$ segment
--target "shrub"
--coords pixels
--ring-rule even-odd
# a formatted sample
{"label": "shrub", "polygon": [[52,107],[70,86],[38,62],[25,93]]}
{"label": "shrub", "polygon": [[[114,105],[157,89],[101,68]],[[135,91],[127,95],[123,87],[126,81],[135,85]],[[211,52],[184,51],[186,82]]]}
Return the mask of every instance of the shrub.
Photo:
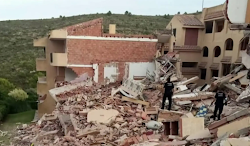
{"label": "shrub", "polygon": [[28,98],[28,94],[24,91],[21,89],[15,89],[11,91],[11,93],[10,91],[8,95],[18,101],[23,101],[27,99]]}
{"label": "shrub", "polygon": [[0,105],[0,120],[4,120],[2,119],[8,114],[8,110],[6,106],[4,105]]}

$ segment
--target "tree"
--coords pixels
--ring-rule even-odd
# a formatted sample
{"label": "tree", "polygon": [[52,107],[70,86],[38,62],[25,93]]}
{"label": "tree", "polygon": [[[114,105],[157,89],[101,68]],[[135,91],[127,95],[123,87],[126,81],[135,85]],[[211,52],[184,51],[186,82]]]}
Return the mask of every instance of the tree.
{"label": "tree", "polygon": [[169,17],[170,19],[170,15],[168,14],[166,15],[165,13],[164,18],[168,19]]}
{"label": "tree", "polygon": [[128,16],[132,16],[132,13],[130,12],[129,11]]}
{"label": "tree", "polygon": [[0,78],[0,93],[2,96],[3,97],[7,96],[8,93],[16,87],[6,79],[2,78]]}
{"label": "tree", "polygon": [[179,14],[180,14],[180,12],[176,13]]}
{"label": "tree", "polygon": [[28,97],[28,95],[24,90],[20,89],[15,89],[11,91],[10,91],[8,95],[18,101],[23,101],[27,99]]}
{"label": "tree", "polygon": [[127,11],[125,11],[125,15],[128,15],[129,12]]}
{"label": "tree", "polygon": [[187,12],[183,13],[186,14],[187,14]]}
{"label": "tree", "polygon": [[107,14],[108,16],[112,15],[112,12],[110,11],[109,10]]}

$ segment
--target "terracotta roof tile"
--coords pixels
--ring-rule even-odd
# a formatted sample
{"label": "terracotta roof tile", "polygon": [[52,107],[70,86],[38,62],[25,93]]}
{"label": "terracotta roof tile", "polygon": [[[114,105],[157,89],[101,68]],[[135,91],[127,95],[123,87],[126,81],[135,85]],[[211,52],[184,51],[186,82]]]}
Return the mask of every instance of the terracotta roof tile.
{"label": "terracotta roof tile", "polygon": [[220,17],[225,17],[224,12],[226,11],[215,11],[217,12],[208,13],[205,17],[204,19],[206,20],[211,19],[217,18]]}
{"label": "terracotta roof tile", "polygon": [[197,66],[200,68],[205,69],[206,68],[207,62],[202,62]]}
{"label": "terracotta roof tile", "polygon": [[195,46],[185,45],[183,46],[176,46],[175,45],[174,50],[179,51],[201,51],[202,50],[199,46]]}
{"label": "terracotta roof tile", "polygon": [[224,56],[222,60],[220,61],[223,63],[231,63],[232,57],[230,56]]}
{"label": "terracotta roof tile", "polygon": [[178,15],[176,16],[177,18],[183,25],[188,26],[204,26],[202,22],[197,18],[193,15]]}
{"label": "terracotta roof tile", "polygon": [[219,63],[213,63],[210,67],[210,69],[215,70],[219,70]]}

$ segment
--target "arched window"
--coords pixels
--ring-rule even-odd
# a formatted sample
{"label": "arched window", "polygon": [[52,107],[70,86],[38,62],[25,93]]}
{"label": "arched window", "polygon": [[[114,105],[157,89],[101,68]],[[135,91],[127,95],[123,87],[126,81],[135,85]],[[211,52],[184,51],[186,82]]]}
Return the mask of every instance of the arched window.
{"label": "arched window", "polygon": [[214,50],[214,57],[219,57],[221,54],[221,48],[218,46],[216,46]]}
{"label": "arched window", "polygon": [[241,50],[246,50],[247,46],[249,42],[249,37],[245,37],[247,38],[244,38],[244,41],[243,39],[240,45]]}
{"label": "arched window", "polygon": [[226,40],[225,44],[226,50],[233,50],[233,40],[230,38]]}
{"label": "arched window", "polygon": [[203,47],[203,57],[208,57],[209,52],[207,47]]}

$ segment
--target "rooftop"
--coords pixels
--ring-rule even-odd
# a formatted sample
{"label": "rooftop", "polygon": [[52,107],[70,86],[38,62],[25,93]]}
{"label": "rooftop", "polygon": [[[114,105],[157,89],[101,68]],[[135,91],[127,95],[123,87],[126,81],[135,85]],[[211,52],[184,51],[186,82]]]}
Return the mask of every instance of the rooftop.
{"label": "rooftop", "polygon": [[176,16],[179,21],[184,25],[187,26],[204,26],[202,22],[197,18],[196,19],[195,15],[178,15]]}

